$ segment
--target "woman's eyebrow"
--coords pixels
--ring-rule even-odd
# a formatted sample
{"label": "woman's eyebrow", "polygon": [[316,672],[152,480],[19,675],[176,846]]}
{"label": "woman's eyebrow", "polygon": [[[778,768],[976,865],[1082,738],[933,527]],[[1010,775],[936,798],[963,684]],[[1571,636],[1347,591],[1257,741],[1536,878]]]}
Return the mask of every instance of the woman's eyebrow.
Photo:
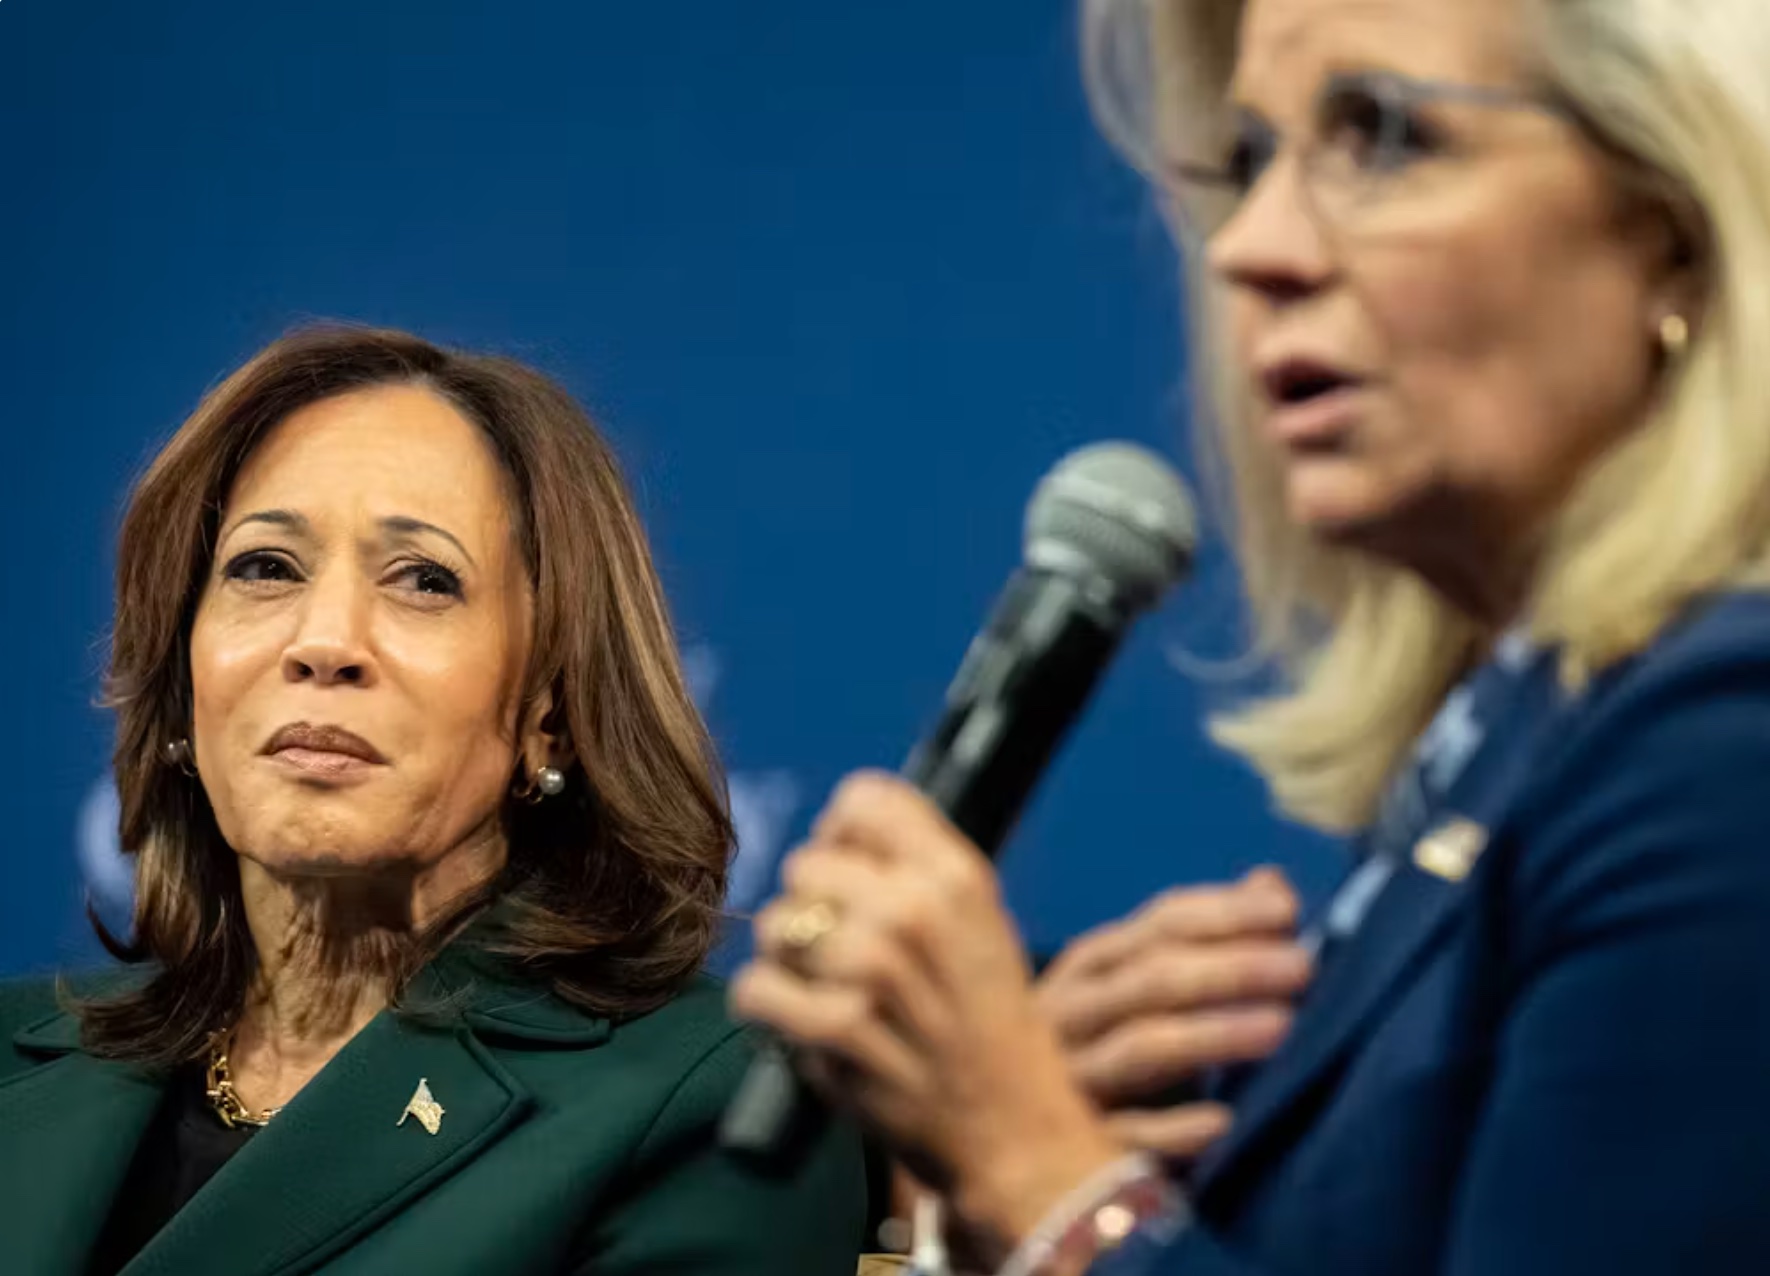
{"label": "woman's eyebrow", "polygon": [[420,533],[430,533],[445,539],[457,549],[469,565],[477,569],[477,564],[472,555],[457,537],[445,529],[427,521],[410,516],[394,515],[378,519],[378,525],[384,533],[393,536],[409,536]]}
{"label": "woman's eyebrow", "polygon": [[[393,515],[379,519],[377,525],[384,535],[408,537],[420,533],[430,533],[443,538],[456,548],[470,566],[477,568],[477,562],[459,538],[443,527],[415,517],[403,515]],[[311,537],[312,531],[310,521],[300,512],[284,509],[267,509],[243,515],[226,528],[222,537],[223,541],[241,527],[251,524],[262,524],[282,528],[300,536]]]}
{"label": "woman's eyebrow", "polygon": [[307,518],[298,512],[284,509],[268,509],[246,514],[224,529],[221,539],[225,540],[241,527],[249,524],[260,523],[283,528],[301,536],[311,536],[311,526]]}

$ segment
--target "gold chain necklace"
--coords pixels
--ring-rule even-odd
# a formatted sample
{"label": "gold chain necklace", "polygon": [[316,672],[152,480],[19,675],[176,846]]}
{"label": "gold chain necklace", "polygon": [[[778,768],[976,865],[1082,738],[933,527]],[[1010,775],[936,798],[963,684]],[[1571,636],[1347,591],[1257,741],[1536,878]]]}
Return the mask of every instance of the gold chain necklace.
{"label": "gold chain necklace", "polygon": [[246,1107],[235,1091],[229,1067],[227,1051],[234,1035],[230,1032],[217,1033],[211,1043],[206,1082],[206,1097],[221,1121],[229,1129],[243,1127],[262,1128],[283,1109],[279,1106],[255,1112]]}

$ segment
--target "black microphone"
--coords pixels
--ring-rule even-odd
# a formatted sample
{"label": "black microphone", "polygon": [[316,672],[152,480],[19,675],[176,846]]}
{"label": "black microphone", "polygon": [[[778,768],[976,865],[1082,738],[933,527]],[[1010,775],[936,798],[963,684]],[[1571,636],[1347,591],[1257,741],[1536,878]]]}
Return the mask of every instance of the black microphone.
{"label": "black microphone", "polygon": [[[1041,480],[1027,508],[1022,566],[1014,573],[961,663],[935,727],[910,755],[902,774],[933,800],[956,827],[994,858],[1130,625],[1188,571],[1197,540],[1192,501],[1182,481],[1162,459],[1133,444],[1110,442],[1086,447],[1067,456]],[[824,1109],[793,1069],[784,1045],[774,1041],[757,1057],[724,1115],[720,1134],[724,1147],[766,1171],[786,1171],[821,1123]]]}

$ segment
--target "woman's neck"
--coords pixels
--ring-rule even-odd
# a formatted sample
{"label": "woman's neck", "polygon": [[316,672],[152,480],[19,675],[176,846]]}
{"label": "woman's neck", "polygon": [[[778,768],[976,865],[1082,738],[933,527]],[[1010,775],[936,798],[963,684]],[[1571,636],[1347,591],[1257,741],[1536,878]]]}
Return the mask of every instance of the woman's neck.
{"label": "woman's neck", "polygon": [[249,858],[240,859],[242,897],[256,952],[257,968],[229,1048],[230,1071],[245,1103],[256,1108],[282,1106],[389,1003],[429,928],[450,913],[458,902],[492,880],[503,867],[505,850],[501,836],[484,839],[416,872],[379,872],[350,876],[307,876],[273,872]]}
{"label": "woman's neck", "polygon": [[1488,643],[1496,641],[1525,616],[1534,578],[1540,559],[1540,546],[1535,537],[1512,529],[1484,527],[1473,520],[1460,522],[1447,518],[1440,535],[1419,534],[1392,556],[1467,619]]}
{"label": "woman's neck", "polygon": [[1457,610],[1471,621],[1480,637],[1482,648],[1488,648],[1516,625],[1524,614],[1528,577],[1523,573],[1502,576],[1472,572],[1458,572],[1453,569],[1441,571],[1427,578],[1428,583]]}

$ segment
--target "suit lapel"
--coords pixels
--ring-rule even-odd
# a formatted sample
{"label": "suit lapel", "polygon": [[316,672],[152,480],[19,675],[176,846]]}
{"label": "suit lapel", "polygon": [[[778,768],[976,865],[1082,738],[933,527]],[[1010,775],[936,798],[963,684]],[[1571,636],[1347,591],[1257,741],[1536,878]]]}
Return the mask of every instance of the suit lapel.
{"label": "suit lapel", "polygon": [[77,1026],[70,1016],[58,1015],[16,1035],[17,1044],[46,1055],[46,1063],[0,1083],[0,1143],[8,1149],[4,1191],[0,1191],[0,1232],[9,1269],[45,1276],[76,1276],[83,1273],[137,1148],[164,1095],[160,1080],[130,1065],[99,1060],[77,1052]]}
{"label": "suit lapel", "polygon": [[1456,825],[1473,825],[1483,840],[1499,829],[1543,757],[1542,747],[1551,728],[1564,723],[1566,706],[1556,686],[1552,661],[1541,661],[1493,716],[1481,749],[1435,810],[1426,811],[1422,834],[1400,857],[1394,872],[1355,933],[1325,960],[1316,983],[1300,1008],[1290,1036],[1266,1064],[1254,1072],[1235,1099],[1235,1122],[1229,1135],[1197,1163],[1191,1185],[1201,1197],[1221,1191],[1226,1180],[1254,1161],[1284,1128],[1281,1118],[1332,1075],[1335,1069],[1380,1022],[1382,1012],[1416,976],[1469,893],[1475,856],[1457,866],[1457,856],[1419,852],[1437,833]]}
{"label": "suit lapel", "polygon": [[[351,1041],[268,1126],[243,1147],[124,1270],[125,1276],[290,1276],[312,1270],[414,1198],[476,1157],[525,1115],[531,1098],[464,1025],[426,1027],[383,1013]],[[400,1122],[422,1082],[443,1112],[433,1135],[415,1115]]]}
{"label": "suit lapel", "polygon": [[[124,1269],[125,1276],[294,1276],[311,1271],[490,1147],[529,1113],[533,1098],[483,1043],[488,1040],[553,1048],[591,1048],[608,1040],[612,1026],[464,947],[447,951],[418,976],[404,1001],[429,1013],[377,1015],[268,1126],[242,1147]],[[39,1276],[82,1276],[139,1144],[165,1095],[165,1080],[129,1065],[100,1060],[80,1051],[78,1021],[60,1013],[17,1034],[17,1044],[46,1058],[43,1065],[0,1082],[0,1139],[9,1159],[0,1186],[0,1231],[7,1268]],[[416,1114],[400,1122],[423,1084],[441,1112],[434,1135]]]}
{"label": "suit lapel", "polygon": [[1361,1037],[1393,993],[1420,964],[1464,897],[1464,887],[1437,879],[1408,864],[1399,868],[1371,909],[1359,933],[1323,972],[1297,1017],[1291,1035],[1266,1065],[1254,1073],[1236,1101],[1233,1129],[1197,1166],[1192,1183],[1199,1193],[1210,1191],[1225,1169],[1246,1159],[1276,1129],[1277,1119]]}
{"label": "suit lapel", "polygon": [[[294,1276],[311,1271],[495,1144],[534,1107],[530,1094],[493,1056],[486,1041],[550,1048],[588,1049],[610,1039],[611,1025],[464,947],[440,955],[413,983],[404,1002],[429,1012],[378,1014],[261,1133],[249,1140],[124,1268],[127,1276]],[[0,1247],[7,1271],[32,1272],[32,1276],[83,1276],[133,1157],[165,1096],[165,1081],[145,1071],[82,1053],[77,1019],[59,1013],[15,1035],[19,1046],[47,1058],[45,1063],[0,1082],[0,1143],[8,1152],[0,1184]],[[418,1114],[401,1121],[421,1084],[441,1111],[432,1134]]]}

